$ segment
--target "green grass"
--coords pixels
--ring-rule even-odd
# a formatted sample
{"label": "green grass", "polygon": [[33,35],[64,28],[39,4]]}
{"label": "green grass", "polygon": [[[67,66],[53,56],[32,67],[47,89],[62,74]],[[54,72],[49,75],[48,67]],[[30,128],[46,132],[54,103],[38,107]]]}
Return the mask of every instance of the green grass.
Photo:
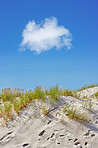
{"label": "green grass", "polygon": [[83,122],[87,122],[88,120],[88,118],[86,114],[84,113],[82,113],[74,107],[67,104],[64,106],[63,107],[63,112],[66,113],[67,116],[71,119],[78,120],[76,121]]}
{"label": "green grass", "polygon": [[17,97],[19,97],[25,93],[25,91],[21,89],[17,89],[19,88],[15,89],[5,88],[6,89],[2,89],[2,92],[1,97],[3,101],[4,102],[8,101],[12,101]]}
{"label": "green grass", "polygon": [[84,85],[82,88],[78,89],[77,90],[77,91],[81,91],[86,89],[91,88],[98,86],[98,83],[93,83],[95,84]]}
{"label": "green grass", "polygon": [[67,115],[69,118],[77,120],[81,122],[82,121],[88,122],[87,121],[87,117],[84,113],[80,113],[79,110],[74,109],[70,108],[72,109],[69,108],[67,111]]}
{"label": "green grass", "polygon": [[14,110],[17,114],[19,113],[20,109],[20,104],[19,100],[15,99],[13,102]]}
{"label": "green grass", "polygon": [[91,101],[92,100],[88,100],[82,104],[82,107],[87,109],[92,112],[93,110],[93,105]]}
{"label": "green grass", "polygon": [[87,96],[83,96],[82,99],[88,99],[88,97]]}
{"label": "green grass", "polygon": [[57,101],[59,93],[59,89],[57,85],[55,87],[51,87],[48,91],[48,94],[47,94],[50,98],[51,103],[55,103]]}
{"label": "green grass", "polygon": [[67,110],[70,106],[67,102],[66,105],[63,106],[63,112],[67,112]]}
{"label": "green grass", "polygon": [[96,98],[98,102],[98,92],[97,92],[95,93],[92,95],[91,94],[91,98]]}
{"label": "green grass", "polygon": [[[27,90],[22,89],[14,88],[16,89],[5,88],[7,89],[2,89],[2,92],[0,92],[0,102],[3,102],[4,106],[1,106],[0,109],[0,117],[3,117],[6,123],[8,121],[13,118],[13,113],[11,112],[16,112],[18,115],[21,110],[22,109],[27,106],[27,104],[31,102],[33,100],[38,99],[36,100],[41,100],[41,102],[45,102],[46,100],[46,96],[49,96],[50,100],[50,103],[55,104],[60,97],[61,96],[72,96],[78,98],[80,97],[78,96],[77,95],[77,90],[75,91],[74,89],[74,91],[66,89],[59,89],[59,86],[57,85],[53,87],[48,88],[50,89],[44,88],[43,90],[41,86],[36,87],[34,90],[25,91]],[[73,117],[77,119],[81,120],[83,119],[79,119],[79,116],[75,110],[69,108],[66,105],[65,110],[70,118],[74,118]],[[82,90],[84,89],[93,87],[98,86],[98,84],[92,84],[84,86],[80,89],[78,90]],[[44,106],[42,110],[43,110],[44,114],[47,114],[46,108]],[[91,111],[92,106],[91,102],[90,104],[89,102],[89,108]],[[97,98],[98,98],[98,92],[93,95]],[[77,116],[74,116],[75,115]]]}
{"label": "green grass", "polygon": [[42,112],[45,116],[49,114],[48,113],[49,109],[44,105],[43,107],[42,105]]}
{"label": "green grass", "polygon": [[93,96],[97,98],[98,98],[98,92],[96,92]]}
{"label": "green grass", "polygon": [[8,121],[12,119],[13,115],[13,110],[12,112],[13,108],[13,107],[11,103],[9,102],[4,102],[4,107],[3,105],[0,109],[0,116],[3,117],[3,118],[5,122],[6,125]]}

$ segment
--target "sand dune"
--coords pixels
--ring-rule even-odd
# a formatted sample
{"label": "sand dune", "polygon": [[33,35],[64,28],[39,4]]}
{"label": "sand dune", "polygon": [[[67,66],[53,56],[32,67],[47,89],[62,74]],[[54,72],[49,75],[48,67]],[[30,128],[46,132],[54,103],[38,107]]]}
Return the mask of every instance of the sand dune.
{"label": "sand dune", "polygon": [[[49,108],[49,112],[47,116],[43,115],[41,109],[43,104],[39,101],[33,101],[25,108],[19,113],[19,116],[15,115],[14,115],[13,119],[14,120],[9,122],[7,126],[3,127],[0,127],[0,148],[52,148],[97,148],[98,146],[98,104],[97,100],[95,101],[91,100],[93,103],[93,109],[94,110],[90,111],[86,108],[83,108],[83,103],[85,103],[85,100],[81,99],[77,99],[70,96],[61,96],[58,100],[56,104],[52,105],[47,102],[46,103],[45,105]],[[85,123],[81,123],[76,120],[69,119],[63,111],[62,112],[63,105],[66,105],[66,103],[77,107],[80,111],[86,113],[89,119],[89,122]],[[84,93],[91,94],[94,92],[94,88],[89,89],[91,90],[85,90]],[[98,88],[97,86],[97,90],[98,92]],[[83,94],[83,92],[80,93]]]}

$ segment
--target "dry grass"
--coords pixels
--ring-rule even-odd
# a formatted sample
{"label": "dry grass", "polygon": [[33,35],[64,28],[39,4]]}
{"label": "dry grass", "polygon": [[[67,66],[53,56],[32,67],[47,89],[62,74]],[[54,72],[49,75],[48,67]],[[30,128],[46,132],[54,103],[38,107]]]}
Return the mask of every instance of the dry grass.
{"label": "dry grass", "polygon": [[87,109],[92,112],[93,110],[93,105],[91,101],[92,100],[89,100],[85,101],[82,105],[82,107]]}
{"label": "dry grass", "polygon": [[88,118],[86,114],[81,112],[80,111],[76,109],[76,107],[71,106],[67,104],[68,105],[63,106],[63,112],[67,114],[65,115],[72,119],[76,120],[80,122],[87,122],[88,120]]}
{"label": "dry grass", "polygon": [[[0,108],[0,117],[3,117],[6,122],[7,122],[13,118],[13,114],[15,111],[18,115],[19,113],[19,111],[25,107],[29,103],[33,100],[37,99],[45,102],[46,100],[46,96],[49,96],[50,100],[50,101],[52,104],[56,103],[60,96],[72,96],[77,98],[77,91],[73,91],[66,89],[59,89],[58,85],[57,85],[53,87],[50,87],[50,89],[44,88],[46,89],[41,89],[43,88],[39,86],[34,89],[34,91],[32,90],[27,91],[23,89],[9,89],[11,88],[2,89],[2,91],[0,97],[0,101],[4,103],[3,104]],[[76,110],[72,108],[68,108],[68,107],[69,106],[65,107],[65,113],[67,110],[67,114],[70,118],[74,118],[80,120],[86,120],[83,115],[84,114],[79,114]],[[43,105],[42,110],[43,114],[46,115],[48,114],[48,109],[44,106]],[[92,85],[85,86],[80,90],[92,87],[97,86],[97,84],[94,84]],[[90,104],[89,102],[89,108],[91,111],[92,106],[91,102]],[[94,96],[98,98],[98,92],[93,95],[96,95]]]}
{"label": "dry grass", "polygon": [[76,91],[81,91],[87,89],[88,88],[92,88],[98,86],[98,83],[94,83],[94,84],[85,85],[81,88]]}
{"label": "dry grass", "polygon": [[48,115],[49,109],[44,105],[42,108],[42,112],[44,115]]}

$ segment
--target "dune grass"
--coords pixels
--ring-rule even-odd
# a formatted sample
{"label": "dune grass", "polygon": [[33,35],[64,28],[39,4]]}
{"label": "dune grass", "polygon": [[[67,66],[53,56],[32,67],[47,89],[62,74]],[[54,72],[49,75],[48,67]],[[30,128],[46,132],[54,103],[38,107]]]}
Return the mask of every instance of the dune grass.
{"label": "dune grass", "polygon": [[4,120],[6,125],[7,123],[7,122],[13,118],[13,107],[11,103],[11,102],[6,101],[5,103],[4,101],[4,106],[2,107],[0,107],[0,118],[1,116]]}
{"label": "dune grass", "polygon": [[49,110],[44,104],[42,107],[42,112],[45,116],[48,115]]}
{"label": "dune grass", "polygon": [[65,104],[67,105],[63,106],[63,112],[66,113],[66,117],[67,116],[71,119],[78,120],[76,121],[83,122],[87,122],[88,120],[88,118],[86,114],[81,112],[79,111],[81,110],[77,110],[76,107],[75,107],[72,105]]}
{"label": "dune grass", "polygon": [[90,97],[95,98],[96,98],[98,102],[98,92],[95,93]]}
{"label": "dune grass", "polygon": [[88,99],[88,97],[87,96],[83,96],[82,99]]}
{"label": "dune grass", "polygon": [[[0,117],[3,117],[6,122],[13,118],[13,113],[19,114],[20,111],[25,107],[33,100],[37,99],[38,100],[42,100],[40,101],[45,102],[46,100],[46,96],[49,96],[50,102],[50,103],[55,104],[60,97],[61,96],[72,96],[78,98],[80,98],[77,95],[77,90],[75,91],[74,89],[74,91],[66,89],[59,89],[59,86],[57,85],[53,87],[48,88],[50,89],[44,88],[40,87],[42,86],[38,86],[33,90],[25,91],[27,90],[17,88],[13,89],[8,88],[4,89],[2,89],[2,92],[0,96],[0,102],[2,102],[0,108]],[[75,113],[78,112],[74,110],[67,107],[67,109],[66,110],[69,117],[73,118],[73,117],[77,119],[81,120],[83,119],[79,119],[79,115]],[[83,86],[84,87],[80,90],[92,87],[97,86],[97,84],[91,84],[93,85]],[[45,107],[42,108],[44,114],[47,114],[47,111]],[[98,92],[94,94],[97,98],[98,96]],[[91,106],[91,105],[92,104],[88,105]],[[85,120],[84,118],[83,120]]]}
{"label": "dune grass", "polygon": [[[0,108],[0,117],[4,117],[2,118],[4,119],[6,123],[11,119],[12,119],[13,116],[12,111],[12,109],[14,113],[19,114],[20,111],[27,106],[27,104],[31,102],[33,100],[38,99],[36,100],[41,100],[42,102],[46,100],[46,96],[49,96],[50,100],[51,103],[55,103],[57,100],[59,94],[59,90],[58,86],[52,87],[49,89],[41,89],[43,88],[39,86],[35,88],[33,92],[32,90],[27,91],[20,89],[9,89],[11,88],[2,89],[2,93],[0,97],[2,104]],[[44,106],[42,109],[42,110],[44,114],[47,114],[47,110]]]}
{"label": "dune grass", "polygon": [[98,86],[98,83],[94,83],[94,84],[85,85],[81,88],[76,90],[78,91],[82,91],[86,89],[91,88]]}
{"label": "dune grass", "polygon": [[91,101],[91,99],[90,101],[89,99],[85,101],[82,105],[83,108],[87,109],[92,112],[93,110],[93,105]]}
{"label": "dune grass", "polygon": [[97,99],[98,97],[98,93],[97,91],[94,95]]}

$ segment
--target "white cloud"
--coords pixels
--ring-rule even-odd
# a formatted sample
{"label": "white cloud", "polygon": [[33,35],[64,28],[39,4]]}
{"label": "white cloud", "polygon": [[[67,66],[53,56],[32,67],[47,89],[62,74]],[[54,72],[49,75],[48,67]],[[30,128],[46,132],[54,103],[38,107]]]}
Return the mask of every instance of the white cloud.
{"label": "white cloud", "polygon": [[49,50],[53,48],[60,49],[63,47],[66,47],[66,49],[70,49],[72,44],[71,45],[71,41],[72,39],[71,34],[69,30],[63,26],[59,26],[57,23],[57,19],[54,17],[50,18],[46,18],[45,21],[40,23],[41,24],[36,24],[34,20],[33,21],[29,21],[24,30],[23,31],[22,35],[23,39],[20,45],[20,49],[24,51],[24,50],[29,49],[30,51],[34,51],[38,54],[39,54],[43,51],[45,51]]}

